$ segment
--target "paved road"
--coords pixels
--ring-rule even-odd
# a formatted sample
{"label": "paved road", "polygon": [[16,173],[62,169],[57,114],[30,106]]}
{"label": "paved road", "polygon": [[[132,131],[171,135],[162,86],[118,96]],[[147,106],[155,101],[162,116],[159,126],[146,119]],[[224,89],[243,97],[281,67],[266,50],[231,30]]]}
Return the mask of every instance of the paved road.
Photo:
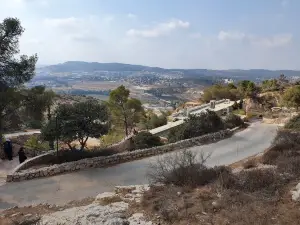
{"label": "paved road", "polygon": [[[79,171],[75,173],[65,174],[53,177],[15,183],[10,183],[0,186],[0,208],[11,207],[15,205],[26,205],[34,203],[40,203],[45,202],[53,204],[63,204],[72,200],[77,200],[91,196],[95,196],[99,193],[112,190],[114,186],[121,185],[142,184],[148,182],[146,176],[150,162],[155,162],[157,156],[104,168],[90,169]],[[247,129],[237,133],[230,138],[211,144],[203,146],[192,147],[191,150],[197,152],[212,152],[211,158],[208,162],[209,165],[214,165],[229,164],[244,158],[255,154],[261,152],[269,146],[276,133],[277,126],[273,125],[268,125],[257,122],[253,124]]]}

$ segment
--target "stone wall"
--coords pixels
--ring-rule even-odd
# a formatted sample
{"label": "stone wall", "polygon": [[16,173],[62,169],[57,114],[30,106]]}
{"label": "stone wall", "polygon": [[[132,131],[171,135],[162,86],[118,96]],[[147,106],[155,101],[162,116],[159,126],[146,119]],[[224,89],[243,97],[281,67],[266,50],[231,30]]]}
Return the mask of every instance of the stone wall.
{"label": "stone wall", "polygon": [[99,157],[84,159],[77,161],[58,164],[47,167],[36,169],[31,169],[20,171],[20,168],[7,175],[7,182],[13,182],[32,179],[42,177],[46,177],[55,175],[67,172],[75,171],[88,168],[97,167],[103,167],[107,166],[126,162],[143,158],[157,155],[194,146],[215,142],[229,137],[233,134],[233,130],[224,130],[219,132],[205,135],[198,137],[180,141],[178,142],[156,147],[128,152],[121,153],[106,157]]}

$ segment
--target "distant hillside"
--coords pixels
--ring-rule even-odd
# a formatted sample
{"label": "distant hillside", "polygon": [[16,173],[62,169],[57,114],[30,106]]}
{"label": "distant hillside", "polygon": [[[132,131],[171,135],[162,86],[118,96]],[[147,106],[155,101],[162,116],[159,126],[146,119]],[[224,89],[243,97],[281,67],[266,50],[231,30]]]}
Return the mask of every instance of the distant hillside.
{"label": "distant hillside", "polygon": [[83,72],[104,71],[141,71],[145,70],[150,71],[158,71],[156,72],[164,71],[164,69],[156,67],[150,67],[138,65],[125,64],[119,63],[104,63],[90,62],[74,61],[70,61],[61,64],[53,65],[44,67],[43,69],[48,71],[51,72]]}
{"label": "distant hillside", "polygon": [[54,65],[44,67],[39,70],[50,72],[83,72],[106,71],[113,71],[120,72],[129,71],[133,72],[142,71],[156,72],[159,73],[175,71],[182,72],[186,78],[212,77],[231,77],[237,79],[265,79],[278,77],[282,73],[289,77],[292,76],[300,76],[300,71],[288,70],[271,70],[259,69],[241,70],[237,69],[233,70],[219,70],[197,69],[167,69],[156,67],[151,67],[139,65],[135,65],[118,63],[106,63],[90,62],[74,61],[71,61],[60,64]]}

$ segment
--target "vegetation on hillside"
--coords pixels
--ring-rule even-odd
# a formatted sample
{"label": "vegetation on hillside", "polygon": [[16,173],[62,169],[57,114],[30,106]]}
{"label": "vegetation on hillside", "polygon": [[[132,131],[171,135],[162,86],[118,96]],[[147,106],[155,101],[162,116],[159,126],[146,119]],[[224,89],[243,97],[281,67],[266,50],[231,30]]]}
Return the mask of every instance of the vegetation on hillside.
{"label": "vegetation on hillside", "polygon": [[53,141],[57,138],[62,141],[69,146],[70,150],[74,148],[71,144],[75,139],[79,142],[82,150],[83,150],[89,137],[94,137],[99,138],[104,135],[107,134],[110,126],[109,120],[108,109],[103,103],[99,103],[96,99],[83,102],[75,103],[68,105],[61,105],[55,110],[53,118],[43,127],[42,132],[43,138],[48,141]]}
{"label": "vegetation on hillside", "polygon": [[185,123],[180,126],[170,130],[168,137],[169,142],[175,142],[181,140],[188,139],[193,137],[197,137],[208,133],[211,133],[219,131],[225,128],[225,125],[222,119],[213,111],[208,111],[204,113],[202,113],[199,115],[190,115],[188,119],[186,119]]}
{"label": "vegetation on hillside", "polygon": [[112,117],[112,119],[116,125],[117,126],[123,126],[125,133],[127,137],[132,131],[136,125],[140,121],[141,117],[144,112],[141,102],[137,99],[129,97],[130,93],[129,89],[127,89],[122,85],[116,89],[111,91],[109,98],[108,104]]}

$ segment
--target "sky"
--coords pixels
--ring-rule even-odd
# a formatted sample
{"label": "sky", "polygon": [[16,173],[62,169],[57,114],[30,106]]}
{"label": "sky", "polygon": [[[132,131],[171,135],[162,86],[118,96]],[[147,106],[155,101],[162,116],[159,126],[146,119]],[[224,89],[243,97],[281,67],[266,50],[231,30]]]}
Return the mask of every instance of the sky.
{"label": "sky", "polygon": [[29,55],[37,53],[39,58],[38,65],[44,65],[62,63],[66,61],[115,62],[172,68],[240,69],[291,69],[300,70],[300,30],[299,23],[300,0],[294,0],[0,0],[0,21],[7,17],[18,17],[25,31],[20,41],[20,53]]}

